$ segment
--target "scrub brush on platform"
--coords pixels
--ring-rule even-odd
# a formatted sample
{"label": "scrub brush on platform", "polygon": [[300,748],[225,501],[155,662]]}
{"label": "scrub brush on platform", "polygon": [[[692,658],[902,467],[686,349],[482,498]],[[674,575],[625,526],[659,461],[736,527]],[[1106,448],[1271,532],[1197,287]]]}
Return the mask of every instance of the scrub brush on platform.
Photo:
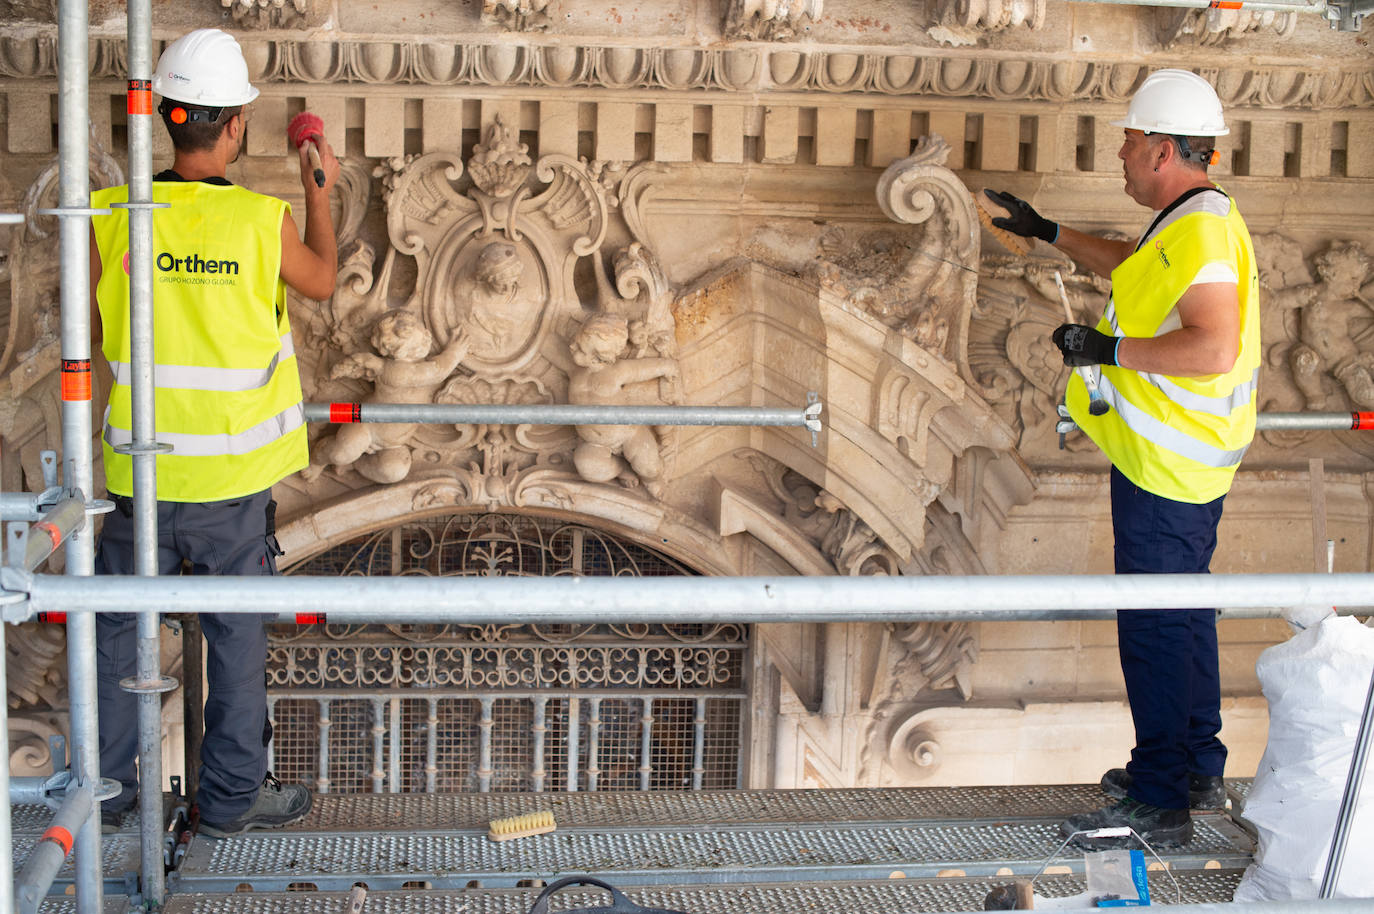
{"label": "scrub brush on platform", "polygon": [[551,832],[557,828],[553,811],[542,811],[521,815],[490,820],[488,836],[490,840],[499,842]]}

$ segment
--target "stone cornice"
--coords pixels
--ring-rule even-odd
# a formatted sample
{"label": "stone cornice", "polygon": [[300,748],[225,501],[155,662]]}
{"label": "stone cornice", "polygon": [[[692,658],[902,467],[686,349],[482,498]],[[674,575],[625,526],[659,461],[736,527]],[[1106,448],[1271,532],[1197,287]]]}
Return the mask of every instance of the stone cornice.
{"label": "stone cornice", "polygon": [[[246,38],[243,43],[256,82],[305,86],[338,84],[664,90],[709,90],[746,93],[783,92],[984,98],[1002,101],[1125,102],[1150,68],[1138,63],[1056,60],[1049,57],[991,56],[989,52],[944,51],[922,55],[742,46],[730,48],[649,48],[493,43],[444,44],[415,41],[302,41],[273,38]],[[1202,70],[1227,106],[1294,109],[1374,108],[1374,65],[1363,61],[1352,66],[1314,71],[1307,65],[1220,66]],[[55,78],[57,58],[55,36],[43,34],[0,40],[0,77],[14,79]],[[91,77],[120,78],[125,74],[125,42],[116,38],[92,39]]]}

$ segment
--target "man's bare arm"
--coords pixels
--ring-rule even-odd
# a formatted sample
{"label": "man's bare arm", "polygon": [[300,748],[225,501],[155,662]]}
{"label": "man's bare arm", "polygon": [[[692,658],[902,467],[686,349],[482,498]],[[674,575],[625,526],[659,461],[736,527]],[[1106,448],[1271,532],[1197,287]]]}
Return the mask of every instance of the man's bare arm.
{"label": "man's bare arm", "polygon": [[316,300],[326,300],[333,294],[337,275],[337,250],[329,204],[330,191],[339,174],[340,166],[327,141],[320,137],[317,146],[326,180],[324,187],[317,187],[313,177],[313,165],[309,162],[306,144],[299,149],[306,214],[304,241],[299,237],[296,223],[289,213],[284,214],[281,229],[282,254],[280,272],[282,279],[300,294]]}
{"label": "man's bare arm", "polygon": [[1239,351],[1239,306],[1237,285],[1230,283],[1206,283],[1191,286],[1175,306],[1182,326],[1155,338],[1124,338],[1117,349],[1117,360],[1123,368],[1178,377],[1192,377],[1222,374],[1234,367]]}
{"label": "man's bare arm", "polygon": [[1133,245],[1127,242],[1106,239],[1084,233],[1061,224],[1059,226],[1059,235],[1053,245],[1065,252],[1075,261],[1092,272],[1104,277],[1109,277],[1112,271],[1133,253]]}

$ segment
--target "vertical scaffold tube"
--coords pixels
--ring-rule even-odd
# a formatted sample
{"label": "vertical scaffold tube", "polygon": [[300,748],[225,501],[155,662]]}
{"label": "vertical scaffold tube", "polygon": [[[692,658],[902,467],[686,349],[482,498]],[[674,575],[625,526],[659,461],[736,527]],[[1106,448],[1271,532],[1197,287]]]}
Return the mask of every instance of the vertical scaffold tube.
{"label": "vertical scaffold tube", "polygon": [[[157,576],[156,433],[154,383],[152,151],[153,110],[151,101],[152,55],[150,0],[130,0],[127,7],[128,85],[129,224],[132,432],[132,471],[136,575]],[[144,901],[155,908],[162,904],[165,886],[161,850],[162,826],[161,693],[155,685],[161,683],[159,615],[155,612],[140,612],[137,623],[138,737],[141,870]]]}
{"label": "vertical scaffold tube", "polygon": [[[75,218],[74,211],[89,211],[89,188],[88,8],[84,0],[61,0],[59,15],[59,207],[74,214],[60,217],[62,398],[62,443],[65,485],[91,497],[93,490],[90,373],[90,228],[87,218]],[[69,745],[73,747],[72,768],[78,783],[95,785],[99,778],[95,614],[79,613],[69,617],[67,631],[70,719]],[[97,803],[75,837],[76,902],[77,914],[98,914],[103,908],[102,840]],[[93,573],[93,537],[89,528],[68,539],[65,555],[67,574],[88,576]]]}
{"label": "vertical scaffold tube", "polygon": [[1346,847],[1361,793],[1363,781],[1374,740],[1374,672],[1372,672],[1360,723],[1353,750],[1351,763],[1341,803],[1338,812],[1331,848],[1318,896],[1323,899],[1333,898],[1338,885]]}
{"label": "vertical scaffold tube", "polygon": [[[0,797],[4,798],[5,808],[0,811],[0,861],[13,861],[11,818],[9,764],[10,756],[8,738],[8,702],[0,704],[0,759],[6,760],[6,764],[0,765]],[[14,897],[13,878],[13,866],[0,864],[0,914],[12,914]],[[6,624],[0,621],[0,682],[6,682]]]}

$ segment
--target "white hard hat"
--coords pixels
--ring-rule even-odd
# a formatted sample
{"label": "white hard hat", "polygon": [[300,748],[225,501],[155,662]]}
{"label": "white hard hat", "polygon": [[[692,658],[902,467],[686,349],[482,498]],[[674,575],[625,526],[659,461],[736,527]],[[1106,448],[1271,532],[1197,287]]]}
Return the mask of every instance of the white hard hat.
{"label": "white hard hat", "polygon": [[152,83],[153,91],[167,99],[207,108],[229,107],[247,104],[258,97],[259,91],[249,83],[247,65],[237,41],[230,35],[218,29],[200,29],[188,33],[167,46],[159,59]]}
{"label": "white hard hat", "polygon": [[1220,136],[1229,134],[1223,115],[1221,103],[1213,87],[1203,78],[1189,71],[1180,69],[1162,69],[1150,74],[1132,98],[1125,119],[1111,122],[1115,126],[1151,132],[1183,136]]}

